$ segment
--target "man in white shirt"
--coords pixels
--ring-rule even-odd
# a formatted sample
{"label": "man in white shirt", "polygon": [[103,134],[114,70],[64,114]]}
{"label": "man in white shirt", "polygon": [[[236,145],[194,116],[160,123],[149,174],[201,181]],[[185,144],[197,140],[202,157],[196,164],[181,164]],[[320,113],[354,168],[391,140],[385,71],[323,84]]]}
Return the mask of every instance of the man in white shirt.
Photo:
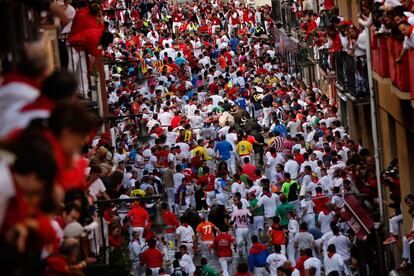
{"label": "man in white shirt", "polygon": [[297,220],[295,219],[294,212],[289,210],[287,213],[287,217],[289,221],[288,224],[288,239],[287,252],[288,260],[291,262],[292,266],[296,266],[296,251],[294,238],[299,231],[299,225]]}
{"label": "man in white shirt", "polygon": [[324,256],[324,263],[325,273],[327,276],[330,272],[335,271],[339,272],[339,276],[343,276],[344,274],[344,263],[342,258],[340,254],[336,253],[336,248],[334,244],[330,244],[327,249],[327,253]]}
{"label": "man in white shirt", "polygon": [[182,169],[180,165],[177,165],[176,168],[176,174],[175,172],[173,176],[174,188],[174,194],[176,193],[178,188],[182,183],[183,179],[184,180],[185,176],[182,172],[181,173]]}
{"label": "man in white shirt", "polygon": [[285,158],[286,162],[284,167],[284,171],[290,174],[290,176],[292,180],[296,180],[300,167],[298,163],[294,160],[292,154],[286,154]]}
{"label": "man in white shirt", "polygon": [[187,218],[181,217],[180,222],[181,220],[181,224],[176,230],[176,241],[177,239],[179,245],[185,245],[187,248],[188,252],[192,257],[193,255],[193,247],[195,235],[193,228],[189,225],[186,219]]}
{"label": "man in white shirt", "polygon": [[190,124],[192,128],[194,133],[197,135],[197,139],[200,139],[200,131],[204,126],[204,118],[200,115],[200,111],[199,110],[195,110],[193,116],[189,116]]}
{"label": "man in white shirt", "polygon": [[280,203],[279,197],[276,193],[271,193],[269,185],[270,184],[268,179],[262,179],[261,183],[263,188],[263,192],[262,195],[259,199],[256,208],[263,206],[264,208],[265,225],[265,229],[267,229],[271,226],[273,222],[273,218],[275,215],[275,211],[277,207]]}
{"label": "man in white shirt", "polygon": [[344,262],[344,267],[345,273],[349,271],[348,265],[349,267],[350,255],[350,249],[351,243],[349,239],[341,233],[340,234],[340,230],[338,226],[335,226],[332,228],[333,236],[328,242],[328,246],[332,244],[336,246],[335,247],[338,253],[342,258]]}
{"label": "man in white shirt", "polygon": [[[237,210],[234,211],[231,216],[231,223],[235,225],[236,240],[239,253],[247,252],[248,248],[249,248],[248,243],[250,242],[249,239],[249,222],[253,216],[247,208],[243,208],[243,205],[241,201],[236,202]],[[245,250],[243,250],[244,245],[245,246]]]}
{"label": "man in white shirt", "polygon": [[[317,276],[321,276],[321,273],[322,263],[318,258],[314,257],[313,256],[313,252],[311,248],[307,248],[306,250],[305,248],[305,254],[309,257],[306,261],[305,259],[304,265],[305,271],[308,271],[312,269],[313,267],[315,270],[315,274],[311,274]],[[305,273],[306,275],[306,272]]]}
{"label": "man in white shirt", "polygon": [[158,117],[162,128],[165,129],[167,129],[169,125],[170,127],[171,121],[172,117],[173,119],[173,115],[172,113],[168,111],[168,107],[164,105],[163,112],[160,113]]}
{"label": "man in white shirt", "polygon": [[92,166],[90,170],[90,174],[87,178],[87,183],[91,183],[89,186],[88,190],[90,195],[92,196],[95,201],[101,196],[108,200],[111,198],[107,195],[106,190],[106,188],[102,181],[99,177],[101,176],[102,170],[99,166]]}
{"label": "man in white shirt", "polygon": [[287,260],[286,256],[283,254],[281,254],[281,246],[278,244],[273,245],[274,253],[270,254],[267,258],[266,260],[268,271],[270,271],[270,275],[277,275],[277,269],[282,266],[284,265],[284,264]]}

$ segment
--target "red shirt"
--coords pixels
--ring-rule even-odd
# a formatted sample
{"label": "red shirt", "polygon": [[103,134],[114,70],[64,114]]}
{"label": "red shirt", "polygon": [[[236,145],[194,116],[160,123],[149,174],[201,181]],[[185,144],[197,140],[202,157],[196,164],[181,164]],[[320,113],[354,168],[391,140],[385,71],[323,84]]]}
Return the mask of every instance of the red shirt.
{"label": "red shirt", "polygon": [[322,210],[326,215],[329,211],[330,210],[326,207],[326,203],[330,202],[329,201],[329,197],[322,193],[323,194],[316,194],[312,199],[315,205],[314,208],[314,212],[317,214],[319,214]]}
{"label": "red shirt", "polygon": [[234,237],[230,235],[227,233],[220,233],[215,239],[213,243],[213,247],[217,250],[217,253],[218,257],[232,257],[232,255],[231,244],[235,241]]}
{"label": "red shirt", "polygon": [[243,175],[244,174],[246,174],[250,180],[255,181],[256,179],[256,167],[250,163],[246,163],[242,168]]}
{"label": "red shirt", "polygon": [[205,185],[206,183],[206,190],[207,192],[215,190],[214,189],[215,175],[211,173],[204,175],[199,177],[197,184],[200,185],[204,183]]}
{"label": "red shirt", "polygon": [[120,248],[122,243],[122,237],[121,235],[115,236],[117,237],[110,235],[109,238],[109,246],[117,248]]}
{"label": "red shirt", "polygon": [[218,85],[214,82],[212,83],[208,86],[210,93],[210,95],[214,95],[215,93],[219,91],[219,89]]}
{"label": "red shirt", "polygon": [[304,158],[302,154],[297,154],[294,159],[295,159],[296,163],[297,161],[300,166],[304,161]]}
{"label": "red shirt", "polygon": [[296,262],[296,266],[294,267],[300,271],[300,275],[304,275],[305,272],[304,263],[309,257],[305,255],[303,256],[301,256]]}
{"label": "red shirt", "polygon": [[133,207],[129,212],[127,215],[127,217],[131,217],[131,223],[133,227],[144,227],[147,221],[148,223],[149,219],[149,215],[147,211],[143,207],[139,206],[137,207]]}
{"label": "red shirt", "polygon": [[148,248],[147,250],[143,252],[140,258],[141,265],[145,265],[149,268],[154,268],[161,267],[163,262],[163,255],[158,249],[154,248]]}
{"label": "red shirt", "polygon": [[171,120],[171,126],[173,129],[179,126],[181,121],[181,117],[179,116],[174,116]]}
{"label": "red shirt", "polygon": [[[173,212],[169,211],[163,211],[162,215],[167,226],[166,231],[166,233],[175,233],[175,229],[179,226],[179,222],[178,222],[177,218]],[[169,226],[171,227],[168,227]]]}

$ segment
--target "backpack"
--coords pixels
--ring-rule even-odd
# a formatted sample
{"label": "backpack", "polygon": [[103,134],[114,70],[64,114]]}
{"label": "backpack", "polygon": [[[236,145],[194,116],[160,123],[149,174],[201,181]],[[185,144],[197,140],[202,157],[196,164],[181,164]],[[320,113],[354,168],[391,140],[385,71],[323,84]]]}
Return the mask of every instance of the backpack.
{"label": "backpack", "polygon": [[293,181],[290,183],[288,197],[288,202],[297,200],[298,198],[298,191],[299,193],[298,185],[296,181]]}

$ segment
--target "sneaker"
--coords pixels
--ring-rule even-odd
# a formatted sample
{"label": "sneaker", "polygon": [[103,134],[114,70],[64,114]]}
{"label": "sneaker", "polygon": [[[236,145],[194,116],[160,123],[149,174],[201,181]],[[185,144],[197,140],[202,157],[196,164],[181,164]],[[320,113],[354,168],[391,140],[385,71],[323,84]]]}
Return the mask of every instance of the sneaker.
{"label": "sneaker", "polygon": [[389,245],[394,243],[398,240],[393,236],[391,236],[387,238],[383,243],[385,245]]}

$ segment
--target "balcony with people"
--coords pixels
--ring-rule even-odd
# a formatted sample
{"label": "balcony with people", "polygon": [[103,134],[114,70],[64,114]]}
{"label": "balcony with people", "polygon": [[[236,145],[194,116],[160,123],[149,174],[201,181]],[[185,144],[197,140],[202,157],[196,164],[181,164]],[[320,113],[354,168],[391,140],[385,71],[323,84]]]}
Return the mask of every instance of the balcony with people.
{"label": "balcony with people", "polygon": [[414,22],[413,5],[411,1],[409,5],[401,5],[389,6],[377,3],[374,7],[372,14],[371,36],[372,56],[372,65],[375,78],[381,80],[390,80],[392,85],[391,89],[396,95],[405,100],[414,99],[414,79],[411,72],[414,70],[414,37],[412,32]]}

